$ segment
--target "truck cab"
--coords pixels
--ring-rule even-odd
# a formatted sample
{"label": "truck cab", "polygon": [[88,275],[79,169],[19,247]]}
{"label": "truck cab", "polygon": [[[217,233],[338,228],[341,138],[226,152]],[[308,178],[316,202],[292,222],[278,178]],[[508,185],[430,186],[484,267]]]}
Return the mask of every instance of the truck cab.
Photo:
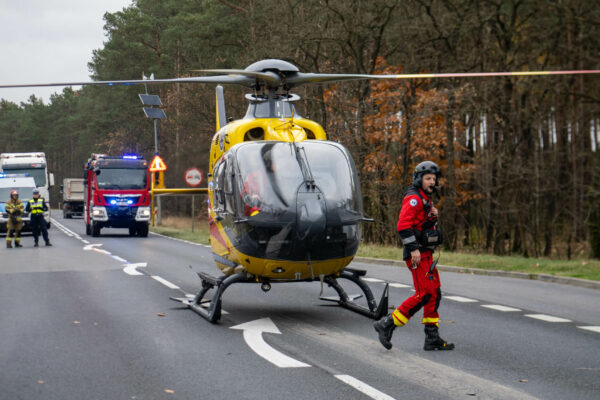
{"label": "truck cab", "polygon": [[128,228],[130,236],[147,237],[151,215],[150,206],[150,186],[151,182],[148,167],[148,162],[135,155],[113,156],[102,154],[92,154],[85,167],[84,181],[85,185],[84,194],[84,220],[86,224],[86,234],[99,237],[101,229],[106,227],[117,228]]}
{"label": "truck cab", "polygon": [[[50,197],[49,188],[54,185],[54,175],[48,172],[47,163],[45,153],[41,152],[31,152],[29,153],[4,153],[0,154],[0,172],[10,175],[27,174],[34,179],[36,187],[40,192],[40,196],[44,198],[47,203],[50,204]],[[51,224],[50,221],[51,215],[50,209],[43,214],[49,228]]]}
{"label": "truck cab", "polygon": [[[28,174],[8,174],[0,173],[0,232],[5,233],[7,232],[7,224],[9,216],[6,212],[5,207],[10,198],[10,192],[13,190],[17,190],[19,194],[19,198],[26,207],[28,201],[32,198],[33,190],[36,189],[36,184],[34,178],[28,176]],[[21,232],[27,231],[31,231],[30,220],[30,214],[26,212],[21,216],[24,224]]]}

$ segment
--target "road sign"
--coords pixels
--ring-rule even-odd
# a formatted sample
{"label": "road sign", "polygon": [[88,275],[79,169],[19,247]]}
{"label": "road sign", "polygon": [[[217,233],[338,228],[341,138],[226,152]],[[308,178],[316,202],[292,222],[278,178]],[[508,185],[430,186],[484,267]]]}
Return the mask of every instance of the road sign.
{"label": "road sign", "polygon": [[167,167],[163,160],[157,155],[156,154],[150,165],[149,170],[151,172],[159,172],[167,170]]}
{"label": "road sign", "polygon": [[185,173],[185,180],[189,187],[196,187],[200,185],[202,183],[203,179],[203,173],[197,168],[193,167],[188,169],[187,169]]}

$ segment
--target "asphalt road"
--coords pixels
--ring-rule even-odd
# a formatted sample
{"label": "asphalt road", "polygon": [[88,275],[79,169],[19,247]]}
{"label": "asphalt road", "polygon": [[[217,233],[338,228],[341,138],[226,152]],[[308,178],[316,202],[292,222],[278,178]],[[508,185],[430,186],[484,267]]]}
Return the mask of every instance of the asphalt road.
{"label": "asphalt road", "polygon": [[[442,273],[444,299],[440,308],[440,332],[445,339],[456,344],[454,352],[424,352],[420,313],[406,326],[395,331],[391,352],[380,346],[369,319],[318,299],[321,288],[319,283],[277,284],[266,294],[257,285],[241,284],[228,288],[222,304],[226,312],[218,324],[211,324],[168,297],[194,294],[201,288],[196,270],[218,275],[208,247],[150,234],[148,238],[129,238],[125,230],[103,230],[100,238],[87,237],[81,219],[64,220],[56,214],[50,234],[54,246],[34,248],[32,238],[25,236],[22,249],[0,249],[0,399],[453,399],[476,398],[511,399],[600,399],[600,291],[544,282],[464,274]],[[390,289],[390,303],[395,306],[411,294],[409,270],[403,268],[354,263],[351,267],[367,269],[372,289],[378,297],[386,281],[395,284]],[[257,320],[275,325],[280,333],[263,333],[229,328]],[[304,366],[278,367],[272,357],[291,360]],[[334,295],[326,287],[324,295]]]}

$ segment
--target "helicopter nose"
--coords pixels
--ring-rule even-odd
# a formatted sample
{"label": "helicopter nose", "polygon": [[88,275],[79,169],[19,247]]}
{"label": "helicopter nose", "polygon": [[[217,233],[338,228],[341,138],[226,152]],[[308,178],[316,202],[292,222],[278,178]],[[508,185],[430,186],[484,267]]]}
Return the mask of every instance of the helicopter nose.
{"label": "helicopter nose", "polygon": [[299,239],[304,240],[309,239],[312,237],[317,237],[325,231],[326,227],[326,206],[324,196],[320,191],[311,191],[309,192],[298,192],[297,197],[297,212],[296,216],[297,220],[297,234]]}

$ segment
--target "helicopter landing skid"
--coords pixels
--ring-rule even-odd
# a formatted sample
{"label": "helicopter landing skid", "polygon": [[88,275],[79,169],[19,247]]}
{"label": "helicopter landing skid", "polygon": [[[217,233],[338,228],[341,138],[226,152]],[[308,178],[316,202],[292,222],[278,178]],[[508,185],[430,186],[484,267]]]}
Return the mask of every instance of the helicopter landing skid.
{"label": "helicopter landing skid", "polygon": [[[387,314],[388,304],[389,283],[386,284],[378,305],[369,287],[361,277],[366,275],[366,271],[347,268],[342,270],[337,278],[331,277],[325,277],[324,281],[337,292],[339,298],[324,297],[320,297],[321,300],[336,302],[341,306],[355,312],[373,319],[378,320]],[[349,296],[338,282],[338,279],[346,279],[351,281],[357,285],[362,291],[367,301],[368,308],[358,304],[354,300],[363,296],[361,295],[355,295]]]}
{"label": "helicopter landing skid", "polygon": [[[341,306],[350,310],[374,319],[379,319],[386,315],[388,306],[388,296],[389,288],[387,283],[378,305],[369,287],[361,277],[365,275],[366,271],[347,268],[340,272],[339,277],[324,277],[323,281],[333,288],[338,294],[339,298],[320,297],[323,300],[335,302]],[[221,307],[222,303],[221,298],[227,287],[235,283],[249,283],[257,281],[245,272],[238,274],[217,278],[202,272],[197,272],[202,282],[202,288],[193,299],[189,298],[171,297],[170,299],[183,304],[210,322],[215,324],[221,317],[222,311]],[[347,279],[355,283],[361,289],[367,301],[368,308],[353,301],[363,296],[363,295],[348,295],[339,283],[337,279]],[[216,289],[211,299],[205,299],[204,296],[210,289]]]}
{"label": "helicopter landing skid", "polygon": [[[181,303],[188,306],[191,310],[195,312],[212,323],[216,323],[221,317],[221,298],[225,290],[232,284],[242,282],[249,282],[250,280],[246,273],[237,274],[229,276],[225,276],[218,278],[212,276],[198,271],[198,275],[202,281],[202,288],[193,299],[172,297],[170,299]],[[216,287],[216,290],[211,299],[204,299],[203,297],[207,292]],[[203,304],[209,304],[205,308]]]}

